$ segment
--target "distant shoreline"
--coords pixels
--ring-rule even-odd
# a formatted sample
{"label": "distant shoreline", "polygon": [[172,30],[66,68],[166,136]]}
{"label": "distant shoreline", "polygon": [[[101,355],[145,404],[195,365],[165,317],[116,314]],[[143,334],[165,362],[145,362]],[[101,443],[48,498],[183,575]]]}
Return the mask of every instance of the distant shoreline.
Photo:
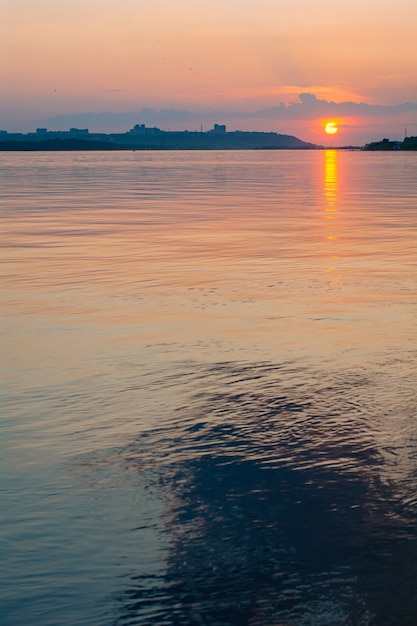
{"label": "distant shoreline", "polygon": [[50,150],[54,151],[71,150],[219,150],[242,149],[317,149],[316,145],[301,140],[295,136],[280,134],[273,132],[249,132],[239,131],[227,132],[225,125],[214,124],[213,129],[205,132],[175,131],[165,131],[155,127],[147,127],[143,124],[137,124],[125,133],[92,133],[87,129],[71,128],[67,131],[51,131],[46,128],[38,128],[34,133],[9,133],[5,131],[0,131],[0,151],[38,151]]}
{"label": "distant shoreline", "polygon": [[[85,142],[74,144],[69,141],[64,141],[59,145],[53,145],[47,142],[0,142],[0,152],[41,152],[52,151],[56,152],[71,151],[124,151],[137,152],[162,151],[166,152],[181,151],[214,151],[218,150],[227,151],[264,151],[284,150],[288,151],[311,150],[319,150],[330,149],[321,146],[307,147],[291,147],[287,146],[277,147],[264,146],[256,147],[197,147],[153,146],[128,146],[103,142],[104,143]],[[334,149],[361,149],[356,147],[350,147],[348,148],[331,148]]]}
{"label": "distant shoreline", "polygon": [[215,133],[161,132],[133,137],[128,133],[117,135],[88,134],[85,138],[66,136],[72,131],[52,132],[53,137],[44,137],[34,133],[28,135],[18,134],[12,134],[6,137],[0,135],[0,152],[32,152],[93,151],[172,151],[255,150],[353,150],[376,151],[417,151],[417,137],[408,137],[401,142],[385,139],[362,146],[322,146],[304,142],[296,137],[271,133],[249,132]]}

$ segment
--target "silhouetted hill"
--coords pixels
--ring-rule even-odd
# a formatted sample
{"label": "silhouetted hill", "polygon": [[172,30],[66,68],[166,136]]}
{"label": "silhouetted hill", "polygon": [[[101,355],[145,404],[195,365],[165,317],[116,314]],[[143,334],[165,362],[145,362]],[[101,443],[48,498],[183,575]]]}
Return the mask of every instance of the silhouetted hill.
{"label": "silhouetted hill", "polygon": [[117,145],[108,141],[83,140],[67,138],[69,139],[50,139],[38,141],[17,140],[3,141],[0,140],[0,151],[54,151],[103,150],[114,150],[127,149],[122,145]]}
{"label": "silhouetted hill", "polygon": [[27,134],[0,132],[0,150],[4,151],[75,150],[218,150],[241,149],[314,149],[318,146],[303,141],[294,136],[279,134],[272,132],[245,132],[241,131],[227,132],[225,125],[215,125],[214,129],[208,132],[170,131],[164,131],[157,128],[149,128],[142,124],[134,126],[129,132],[113,134],[89,133],[88,129],[70,129],[70,131],[49,131],[45,129],[37,129],[36,133]]}
{"label": "silhouetted hill", "polygon": [[404,151],[417,150],[417,137],[407,137],[402,141],[391,141],[385,137],[383,140],[365,145],[364,150],[371,151],[384,151],[399,150]]}
{"label": "silhouetted hill", "polygon": [[417,150],[417,137],[406,137],[403,142],[401,149],[406,150]]}

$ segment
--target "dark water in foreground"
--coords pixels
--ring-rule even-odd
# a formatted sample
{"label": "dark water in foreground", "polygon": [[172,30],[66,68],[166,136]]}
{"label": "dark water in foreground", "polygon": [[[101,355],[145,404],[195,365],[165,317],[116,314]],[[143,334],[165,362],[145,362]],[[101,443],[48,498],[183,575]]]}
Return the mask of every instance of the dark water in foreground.
{"label": "dark water in foreground", "polygon": [[325,152],[0,154],[1,170],[3,442],[2,499],[2,624],[13,625],[332,626],[417,625],[417,462],[415,317],[417,160],[414,155]]}

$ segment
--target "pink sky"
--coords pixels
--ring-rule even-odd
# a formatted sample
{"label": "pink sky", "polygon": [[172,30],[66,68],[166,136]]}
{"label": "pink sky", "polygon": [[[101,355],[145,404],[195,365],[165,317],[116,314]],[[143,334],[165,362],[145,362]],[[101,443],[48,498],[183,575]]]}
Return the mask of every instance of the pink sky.
{"label": "pink sky", "polygon": [[[105,112],[121,113],[145,109],[186,109],[197,114],[194,118],[155,123],[162,128],[195,128],[199,115],[203,124],[210,123],[213,109],[235,113],[226,121],[229,129],[268,130],[296,135],[308,141],[325,141],[322,112],[306,107],[298,110],[298,117],[247,115],[260,110],[300,102],[299,93],[314,94],[317,99],[338,103],[348,101],[385,106],[417,101],[417,3],[413,0],[338,0],[296,0],[286,3],[269,0],[221,0],[36,0],[3,0],[0,16],[0,82],[2,86],[0,109],[0,129],[27,131],[55,116]],[[329,112],[340,123],[338,141],[343,144],[368,141],[383,135],[401,139],[406,126],[409,135],[417,135],[417,110],[371,109],[364,115],[340,115],[340,106]]]}

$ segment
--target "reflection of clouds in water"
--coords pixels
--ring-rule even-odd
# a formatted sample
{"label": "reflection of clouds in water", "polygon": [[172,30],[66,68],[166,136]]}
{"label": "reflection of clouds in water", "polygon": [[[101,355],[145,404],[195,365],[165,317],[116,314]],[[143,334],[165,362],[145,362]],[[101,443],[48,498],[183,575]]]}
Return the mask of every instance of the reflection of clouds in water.
{"label": "reflection of clouds in water", "polygon": [[[394,592],[405,598],[415,597],[412,557],[399,561],[396,554],[417,553],[412,512],[404,501],[416,485],[405,463],[401,474],[408,479],[407,489],[402,491],[399,483],[387,480],[388,464],[387,458],[383,402],[374,382],[348,370],[323,380],[292,364],[277,367],[266,364],[249,366],[226,363],[179,372],[177,384],[189,382],[190,402],[175,411],[168,421],[119,452],[130,468],[153,469],[158,478],[152,483],[168,504],[163,519],[171,541],[163,592],[149,591],[142,581],[131,580],[130,591],[123,600],[125,617],[131,623],[145,623],[202,624],[323,626],[397,623],[378,621],[378,613],[389,615],[395,610],[388,600]],[[410,617],[417,608],[408,604],[401,623],[411,625]]]}

